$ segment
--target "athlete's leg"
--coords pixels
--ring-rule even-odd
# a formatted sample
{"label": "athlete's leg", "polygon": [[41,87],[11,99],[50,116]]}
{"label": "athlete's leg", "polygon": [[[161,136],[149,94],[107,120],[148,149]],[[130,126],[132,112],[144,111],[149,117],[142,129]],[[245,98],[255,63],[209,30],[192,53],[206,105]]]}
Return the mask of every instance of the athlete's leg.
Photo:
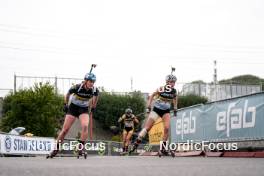
{"label": "athlete's leg", "polygon": [[122,135],[123,139],[122,137],[123,147],[123,152],[125,152],[126,148],[126,142],[127,134],[128,134],[126,130],[124,128],[123,133],[123,137]]}
{"label": "athlete's leg", "polygon": [[79,117],[81,125],[81,129],[82,129],[81,133],[81,137],[79,138],[83,141],[86,141],[88,137],[88,131],[89,119],[89,115],[86,113],[84,113],[79,116]]}
{"label": "athlete's leg", "polygon": [[81,125],[81,136],[79,142],[79,154],[82,154],[83,149],[84,151],[85,141],[87,140],[88,136],[88,129],[89,119],[89,115],[86,113],[84,113],[79,116],[79,117]]}
{"label": "athlete's leg", "polygon": [[141,142],[144,137],[145,137],[148,132],[152,127],[155,122],[159,117],[159,116],[156,112],[152,111],[149,115],[149,116],[145,124],[143,129],[142,129],[138,135],[138,137],[136,141],[133,145],[132,148],[129,153],[131,153],[136,150],[136,149]]}
{"label": "athlete's leg", "polygon": [[74,122],[76,118],[74,116],[67,114],[64,121],[63,127],[60,133],[59,134],[58,139],[57,137],[57,142],[62,142],[64,139],[69,130]]}
{"label": "athlete's leg", "polygon": [[169,134],[170,122],[170,115],[171,114],[168,113],[164,114],[162,118],[164,126],[164,132],[163,141],[167,141],[168,139]]}
{"label": "athlete's leg", "polygon": [[50,157],[54,157],[58,152],[59,151],[59,147],[60,145],[58,144],[62,143],[66,135],[74,122],[76,118],[74,116],[67,114],[64,121],[63,127],[57,138],[56,150],[55,148],[50,155]]}
{"label": "athlete's leg", "polygon": [[170,115],[171,114],[167,113],[165,114],[164,114],[162,118],[164,126],[164,132],[163,139],[162,152],[167,155],[168,153],[165,147],[166,145],[167,147],[167,142],[169,134],[170,122]]}
{"label": "athlete's leg", "polygon": [[131,138],[134,132],[134,130],[130,130],[127,135],[125,141],[126,141],[125,146],[125,151],[128,151],[128,147],[130,144]]}
{"label": "athlete's leg", "polygon": [[152,111],[149,115],[147,120],[144,126],[144,127],[140,132],[138,136],[138,139],[141,140],[145,137],[147,133],[152,127],[155,122],[159,117],[159,116],[156,112]]}

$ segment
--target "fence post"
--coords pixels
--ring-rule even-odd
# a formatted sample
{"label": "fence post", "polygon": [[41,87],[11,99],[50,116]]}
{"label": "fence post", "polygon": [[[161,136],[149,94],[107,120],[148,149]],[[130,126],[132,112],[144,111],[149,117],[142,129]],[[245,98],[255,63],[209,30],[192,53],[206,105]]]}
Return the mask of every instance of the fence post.
{"label": "fence post", "polygon": [[199,83],[199,96],[201,96],[201,83]]}
{"label": "fence post", "polygon": [[233,98],[232,89],[232,82],[231,80],[230,89],[231,98]]}
{"label": "fence post", "polygon": [[108,156],[111,156],[111,148],[112,144],[111,146],[111,141],[108,141]]}
{"label": "fence post", "polygon": [[14,74],[14,93],[16,93],[16,74]]}
{"label": "fence post", "polygon": [[57,79],[57,76],[55,76],[55,93],[58,94]]}

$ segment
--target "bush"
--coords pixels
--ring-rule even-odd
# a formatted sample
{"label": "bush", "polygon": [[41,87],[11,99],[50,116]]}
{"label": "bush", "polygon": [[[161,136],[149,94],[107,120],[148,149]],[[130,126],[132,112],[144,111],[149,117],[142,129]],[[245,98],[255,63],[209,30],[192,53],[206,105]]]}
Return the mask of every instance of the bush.
{"label": "bush", "polygon": [[41,84],[37,84],[31,88],[24,90],[20,90],[15,93],[11,93],[4,98],[3,107],[3,118],[1,122],[0,127],[2,130],[7,132],[16,127],[21,126],[26,128],[26,132],[32,133],[37,136],[51,137],[56,135],[56,130],[59,126],[59,121],[63,116],[62,105],[63,107],[63,96],[56,95],[54,87],[48,84],[48,83],[43,85]]}
{"label": "bush", "polygon": [[203,97],[195,95],[188,95],[184,96],[179,96],[178,101],[178,109],[191,106],[198,104],[203,104],[208,102],[208,101],[206,97]]}
{"label": "bush", "polygon": [[145,111],[145,104],[146,104],[144,99],[139,92],[135,92],[130,95],[119,95],[111,94],[104,92],[103,91],[100,95],[98,103],[96,112],[94,114],[94,118],[99,120],[99,121],[105,129],[110,129],[111,126],[119,126],[118,122],[117,122],[119,118],[120,117],[125,113],[125,109],[129,107],[133,110],[133,114],[139,114]]}

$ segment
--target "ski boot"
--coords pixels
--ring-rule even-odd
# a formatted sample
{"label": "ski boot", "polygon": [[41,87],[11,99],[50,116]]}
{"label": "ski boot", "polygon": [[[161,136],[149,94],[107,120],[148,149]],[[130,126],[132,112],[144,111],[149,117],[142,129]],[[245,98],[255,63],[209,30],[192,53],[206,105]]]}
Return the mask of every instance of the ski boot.
{"label": "ski boot", "polygon": [[139,140],[138,138],[136,141],[132,146],[128,152],[128,154],[130,154],[134,152],[137,148],[138,146],[141,142],[140,138]]}
{"label": "ski boot", "polygon": [[77,159],[78,159],[83,156],[85,160],[86,158],[87,160],[87,152],[86,152],[84,147],[85,145],[85,141],[83,141],[79,140],[79,142],[77,154]]}

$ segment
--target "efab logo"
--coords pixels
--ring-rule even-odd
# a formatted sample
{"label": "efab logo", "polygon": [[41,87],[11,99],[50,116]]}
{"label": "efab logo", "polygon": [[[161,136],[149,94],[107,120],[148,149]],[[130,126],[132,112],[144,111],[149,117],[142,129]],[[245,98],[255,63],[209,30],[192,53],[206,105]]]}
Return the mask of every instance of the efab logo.
{"label": "efab logo", "polygon": [[257,107],[254,106],[248,107],[248,100],[246,100],[244,104],[244,107],[238,108],[240,107],[236,107],[236,103],[230,103],[228,107],[227,111],[218,112],[217,115],[216,126],[216,130],[219,131],[226,131],[227,138],[228,137],[230,137],[230,131],[235,129],[254,128],[256,123],[256,112]]}
{"label": "efab logo", "polygon": [[5,143],[5,148],[6,152],[10,152],[12,147],[12,138],[10,136],[6,136],[4,142],[5,140],[4,145]]}
{"label": "efab logo", "polygon": [[196,132],[196,117],[192,115],[192,111],[190,111],[189,114],[185,112],[183,112],[181,118],[177,119],[176,122],[176,135],[181,135],[182,140],[184,136],[186,134],[192,134]]}

